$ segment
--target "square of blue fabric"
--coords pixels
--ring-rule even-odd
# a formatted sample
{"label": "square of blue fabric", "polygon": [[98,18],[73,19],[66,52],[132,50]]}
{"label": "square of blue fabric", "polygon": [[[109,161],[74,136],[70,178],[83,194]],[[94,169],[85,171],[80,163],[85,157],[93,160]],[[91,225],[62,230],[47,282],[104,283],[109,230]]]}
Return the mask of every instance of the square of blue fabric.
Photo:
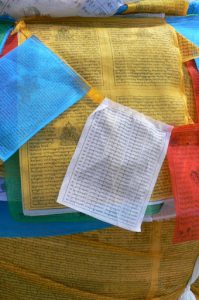
{"label": "square of blue fabric", "polygon": [[199,58],[195,59],[195,61],[198,71],[199,69],[199,59],[197,59]]}
{"label": "square of blue fabric", "polygon": [[35,134],[50,122],[86,95],[90,88],[81,78],[78,74],[41,42],[36,37],[32,36],[21,45],[2,58],[0,61],[0,153],[0,159],[4,161],[8,159],[14,153]]}
{"label": "square of blue fabric", "polygon": [[[172,17],[174,16],[168,17],[166,18],[167,22],[174,27],[176,31],[182,35],[193,43],[198,47],[199,47],[199,29],[198,31],[199,25],[199,15],[192,15],[183,17],[185,16]],[[195,59],[195,60],[198,71],[199,69],[199,58]],[[199,6],[198,4],[198,8],[199,10]]]}

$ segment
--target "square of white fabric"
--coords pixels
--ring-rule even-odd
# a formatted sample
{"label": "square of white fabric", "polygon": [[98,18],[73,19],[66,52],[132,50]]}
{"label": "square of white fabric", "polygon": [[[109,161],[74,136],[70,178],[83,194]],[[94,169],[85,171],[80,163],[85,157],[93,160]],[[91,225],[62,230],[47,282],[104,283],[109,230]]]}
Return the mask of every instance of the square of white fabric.
{"label": "square of white fabric", "polygon": [[166,154],[172,128],[172,126],[156,121],[120,104],[115,103],[108,99],[105,99],[95,112],[89,117],[85,126],[73,157],[69,166],[58,197],[58,203],[65,205],[103,221],[133,231],[140,232],[143,218],[162,164]]}

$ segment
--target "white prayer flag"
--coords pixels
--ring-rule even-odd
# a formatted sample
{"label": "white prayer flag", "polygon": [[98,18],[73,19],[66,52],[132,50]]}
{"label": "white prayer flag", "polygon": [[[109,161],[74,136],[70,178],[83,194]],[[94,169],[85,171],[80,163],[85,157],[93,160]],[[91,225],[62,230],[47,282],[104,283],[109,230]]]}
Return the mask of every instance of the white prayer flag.
{"label": "white prayer flag", "polygon": [[106,222],[133,231],[140,232],[142,223],[146,209],[161,167],[166,154],[172,128],[172,126],[156,121],[120,104],[115,103],[108,99],[105,99],[95,112],[89,117],[85,126],[73,157],[69,166],[58,197],[58,203],[62,204]]}
{"label": "white prayer flag", "polygon": [[2,0],[0,3],[0,14],[7,14],[15,18],[20,18],[26,16],[48,16],[55,17],[78,16],[110,16],[115,14],[121,5],[125,4],[123,0],[27,0]]}

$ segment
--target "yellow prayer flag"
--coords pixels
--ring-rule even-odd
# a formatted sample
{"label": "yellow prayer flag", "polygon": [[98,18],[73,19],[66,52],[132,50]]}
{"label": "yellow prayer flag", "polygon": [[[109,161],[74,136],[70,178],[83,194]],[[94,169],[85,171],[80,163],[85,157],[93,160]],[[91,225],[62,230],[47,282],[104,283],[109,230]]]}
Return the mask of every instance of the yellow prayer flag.
{"label": "yellow prayer flag", "polygon": [[[26,20],[27,28],[68,63],[86,80],[102,94],[124,105],[128,106],[156,119],[172,125],[180,125],[192,122],[188,112],[182,64],[182,42],[179,47],[178,37],[174,29],[162,19],[144,19],[102,18],[98,19],[82,18],[55,19],[43,18]],[[22,190],[25,209],[31,209],[54,208],[58,207],[56,200],[62,180],[75,149],[83,127],[88,116],[97,106],[100,101],[101,97],[94,101],[88,95],[86,97],[41,131],[20,150],[20,158],[22,182]],[[167,198],[171,197],[171,187],[167,162],[165,162],[162,169],[152,197],[154,200]],[[25,36],[21,33],[22,41]]]}

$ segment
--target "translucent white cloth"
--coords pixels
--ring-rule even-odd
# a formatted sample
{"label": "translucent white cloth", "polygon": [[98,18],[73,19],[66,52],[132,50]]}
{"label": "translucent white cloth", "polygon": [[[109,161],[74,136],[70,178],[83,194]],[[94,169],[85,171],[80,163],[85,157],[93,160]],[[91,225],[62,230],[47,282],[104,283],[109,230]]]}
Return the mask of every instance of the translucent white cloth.
{"label": "translucent white cloth", "polygon": [[27,0],[2,0],[0,3],[0,14],[7,14],[15,18],[18,18],[26,16],[45,15],[54,17],[75,16],[106,16],[115,14],[120,6],[124,4],[124,0]]}
{"label": "translucent white cloth", "polygon": [[196,261],[192,275],[185,289],[183,294],[180,296],[179,300],[196,300],[196,298],[192,291],[191,290],[191,285],[198,279],[199,275],[199,256]]}

